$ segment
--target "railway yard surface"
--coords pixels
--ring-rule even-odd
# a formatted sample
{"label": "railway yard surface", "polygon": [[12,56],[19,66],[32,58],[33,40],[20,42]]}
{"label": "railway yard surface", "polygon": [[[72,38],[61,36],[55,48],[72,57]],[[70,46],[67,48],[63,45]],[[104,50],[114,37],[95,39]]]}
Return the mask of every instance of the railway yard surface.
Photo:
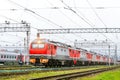
{"label": "railway yard surface", "polygon": [[[79,67],[67,67],[51,68],[44,68],[40,67],[28,66],[19,67],[21,66],[17,67],[0,67],[0,75],[1,79],[0,80],[41,80],[43,79],[38,79],[36,78],[41,78],[51,76],[61,75],[75,73],[87,71],[91,70],[90,72],[94,70],[99,69],[108,68],[108,66],[88,66],[90,67],[86,66],[88,67],[83,66]],[[97,72],[98,76],[95,76],[95,79],[94,76],[92,76],[95,74],[90,73],[93,75],[88,76],[86,76],[92,78],[89,80],[107,80],[106,78],[104,79],[105,76],[104,76],[103,71],[102,74],[98,74]],[[115,72],[117,71],[116,76],[118,72],[119,74],[120,72],[120,71],[118,71],[116,70],[120,70],[120,67],[119,69],[115,69],[114,71],[112,70],[112,72]],[[75,78],[71,78],[74,80],[74,79],[77,80],[81,80],[81,78],[77,77]],[[111,71],[108,71],[107,74],[104,74],[107,75],[108,73],[108,76],[111,72]],[[111,80],[119,80],[115,78],[115,79],[112,78]],[[83,77],[82,80],[88,80],[87,78],[84,79]],[[99,79],[99,75],[102,76],[104,77],[100,77]],[[109,68],[113,67],[115,66],[112,66]],[[110,75],[109,77],[111,77]],[[114,75],[113,77],[115,77]],[[109,80],[109,78],[107,79]],[[51,78],[50,80],[52,80]]]}

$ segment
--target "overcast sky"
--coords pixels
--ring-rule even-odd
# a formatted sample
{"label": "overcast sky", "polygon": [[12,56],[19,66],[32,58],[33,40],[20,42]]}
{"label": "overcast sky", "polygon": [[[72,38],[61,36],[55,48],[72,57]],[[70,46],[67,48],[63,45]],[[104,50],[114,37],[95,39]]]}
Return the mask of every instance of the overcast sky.
{"label": "overcast sky", "polygon": [[[19,21],[24,20],[27,22],[31,24],[31,36],[30,41],[34,40],[36,37],[37,30],[33,28],[44,29],[49,29],[47,28],[53,29],[60,28],[61,25],[63,29],[64,28],[108,28],[119,28],[120,24],[120,0],[0,0],[0,23],[4,23],[5,21],[6,20],[12,22],[10,23],[21,22]],[[78,41],[81,40],[87,39],[88,41],[91,40],[105,40],[107,39],[111,41],[116,43],[120,42],[119,34],[113,33],[114,34],[106,33],[108,34],[104,34],[96,33],[98,34],[90,33],[92,34],[85,33],[81,33],[79,34],[53,34],[47,34],[41,35],[42,38],[46,38],[52,40],[58,41],[69,44],[73,45],[73,42],[77,39]],[[14,40],[14,44],[21,42],[21,44],[23,44],[23,40],[25,36],[25,34],[23,33],[0,33],[1,38],[0,39],[3,43],[8,44],[3,41],[13,42]],[[72,10],[69,9],[71,8]]]}

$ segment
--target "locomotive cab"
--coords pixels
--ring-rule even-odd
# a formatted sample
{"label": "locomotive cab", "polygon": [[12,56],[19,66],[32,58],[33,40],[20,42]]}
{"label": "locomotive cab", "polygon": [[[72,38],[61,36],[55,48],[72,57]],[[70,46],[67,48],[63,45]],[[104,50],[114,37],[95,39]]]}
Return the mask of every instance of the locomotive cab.
{"label": "locomotive cab", "polygon": [[45,39],[40,39],[39,37],[36,39],[31,43],[29,52],[30,54],[30,63],[37,65],[41,64],[40,63],[44,64],[42,63],[47,63],[48,61],[47,57],[45,56],[47,53],[47,42],[46,44],[47,40]]}
{"label": "locomotive cab", "polygon": [[30,46],[30,54],[36,54],[40,55],[41,54],[45,54],[46,53],[46,49],[47,47],[46,46],[45,39],[37,39],[33,41]]}

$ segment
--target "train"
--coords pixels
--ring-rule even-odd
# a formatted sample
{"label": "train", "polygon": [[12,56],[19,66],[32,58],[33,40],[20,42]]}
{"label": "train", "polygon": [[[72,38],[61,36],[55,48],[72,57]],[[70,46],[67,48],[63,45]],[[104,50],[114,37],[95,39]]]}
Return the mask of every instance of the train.
{"label": "train", "polygon": [[88,51],[84,49],[80,48],[73,47],[70,45],[65,44],[60,42],[52,41],[51,41],[47,39],[42,39],[38,36],[35,40],[32,41],[30,45],[29,52],[30,63],[34,65],[43,65],[47,67],[48,66],[54,66],[52,67],[61,66],[77,66],[84,65],[82,66],[87,65],[101,65],[112,64],[114,63],[114,59],[113,58],[106,55],[99,54],[94,52]]}
{"label": "train", "polygon": [[20,65],[24,63],[24,55],[18,53],[12,52],[0,52],[0,64],[3,65],[19,65],[20,63]]}

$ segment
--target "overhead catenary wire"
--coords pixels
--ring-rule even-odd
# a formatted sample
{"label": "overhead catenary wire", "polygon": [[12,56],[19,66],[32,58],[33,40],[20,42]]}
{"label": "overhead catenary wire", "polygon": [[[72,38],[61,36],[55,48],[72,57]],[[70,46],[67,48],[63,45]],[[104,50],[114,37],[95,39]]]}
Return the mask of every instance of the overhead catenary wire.
{"label": "overhead catenary wire", "polygon": [[3,15],[0,15],[2,17],[14,22],[18,22],[19,23],[18,21],[10,18]]}
{"label": "overhead catenary wire", "polygon": [[[21,42],[21,40],[16,42],[10,41],[0,40],[0,44],[1,43],[9,43],[13,45],[20,43],[19,44],[23,43],[23,40]],[[0,45],[1,46],[3,44]],[[7,45],[8,44],[6,44],[6,45]],[[23,44],[23,45],[24,45],[25,44]]]}
{"label": "overhead catenary wire", "polygon": [[[94,9],[92,5],[89,1],[90,0],[86,0],[90,7],[93,11],[102,24],[106,27],[104,28],[107,28],[107,26],[98,14]],[[107,36],[103,34],[103,36],[107,38],[111,41],[113,41],[107,37]]]}
{"label": "overhead catenary wire", "polygon": [[13,1],[9,0],[7,0],[14,4],[22,8],[26,11],[30,12],[44,19],[53,24],[62,28],[63,27],[50,20],[40,15],[34,11],[23,6],[22,6],[19,4]]}
{"label": "overhead catenary wire", "polygon": [[[14,19],[7,17],[3,15],[0,15],[0,17],[2,17],[14,22],[20,23],[20,22]],[[21,36],[20,36],[7,33],[6,34],[8,35],[17,37],[22,40],[21,38],[25,38]],[[38,30],[38,28],[32,27],[31,28]],[[37,36],[32,34],[31,34],[31,36]]]}
{"label": "overhead catenary wire", "polygon": [[[74,21],[64,13],[60,10],[59,9],[57,10],[61,13],[73,23],[80,27],[82,26],[80,25]],[[50,5],[54,6],[51,2],[47,0]]]}
{"label": "overhead catenary wire", "polygon": [[[17,3],[14,2],[10,0],[7,0],[18,6],[23,8],[23,9],[36,15],[44,19],[53,24],[62,28],[63,27],[59,25],[48,19],[40,15],[34,11],[30,9],[26,8],[22,6]],[[77,13],[75,10],[71,9],[72,8],[66,5],[68,4],[64,4],[68,7],[64,9],[72,10],[71,11],[73,12],[83,20],[89,25],[92,27],[95,26],[93,25],[88,22],[82,17],[78,14]],[[104,37],[108,38],[107,37],[107,36],[104,35]],[[64,3],[62,0],[60,1],[63,3]]]}
{"label": "overhead catenary wire", "polygon": [[80,15],[81,14],[82,17],[87,20],[87,21],[95,26],[93,23],[94,22],[91,22],[81,11],[80,12],[76,6],[76,4],[75,0],[73,0],[74,2],[74,7],[77,11]]}
{"label": "overhead catenary wire", "polygon": [[[34,11],[23,6],[22,6],[19,4],[10,0],[7,0],[14,4],[22,8],[26,11],[30,12],[42,18],[55,25],[61,28],[63,28],[63,27],[48,19],[40,15]],[[71,41],[70,40],[70,42],[71,42]]]}
{"label": "overhead catenary wire", "polygon": [[[103,6],[95,6],[97,7],[93,7],[93,9],[103,10],[104,9],[119,9],[120,7],[120,6],[107,6],[109,7]],[[58,7],[54,6],[52,7],[48,7],[36,8],[28,8],[34,10],[47,9],[65,9],[65,7]],[[10,10],[11,11],[24,10],[24,9],[13,8],[11,9],[0,9],[0,11],[6,11]],[[71,7],[71,8],[84,9],[92,9],[89,7],[79,7],[75,6],[77,7]]]}
{"label": "overhead catenary wire", "polygon": [[[80,18],[88,24],[89,24],[90,27],[94,28],[95,25],[92,25],[88,22],[82,17],[74,10],[69,6],[62,0],[60,0],[66,7],[74,13]],[[110,39],[105,35],[101,33],[103,36],[111,41],[113,40]]]}
{"label": "overhead catenary wire", "polygon": [[[20,7],[24,8],[24,10],[28,11],[44,19],[51,23],[53,23],[53,24],[62,28],[63,28],[63,27],[59,25],[48,19],[44,17],[43,17],[35,12],[35,11],[29,9],[22,6],[21,5],[10,0],[7,0],[13,3],[14,4],[15,4]],[[86,20],[85,21],[90,25]],[[84,20],[83,17],[82,19]],[[79,15],[78,14],[78,16],[79,16]]]}
{"label": "overhead catenary wire", "polygon": [[64,8],[70,10],[71,11],[75,14],[86,23],[90,26],[92,26],[90,27],[96,26],[90,23],[81,16],[74,10],[69,6],[62,0],[59,0],[68,8]]}
{"label": "overhead catenary wire", "polygon": [[[63,4],[67,6],[67,8],[77,15],[77,16],[83,20],[93,28],[94,27],[83,18],[74,10],[65,3],[64,4],[63,0],[60,0]],[[104,37],[112,41],[112,40],[107,37],[106,35],[102,34]],[[103,22],[102,23],[106,26]],[[110,61],[109,60],[109,62],[110,62]]]}
{"label": "overhead catenary wire", "polygon": [[[62,28],[62,27],[57,24],[46,18],[41,16],[35,12],[31,10],[20,5],[10,0],[9,1],[11,2],[23,8],[25,8],[23,9],[33,13],[34,14],[50,22]],[[35,27],[35,29],[36,29],[36,28]],[[70,42],[71,42],[71,41],[70,40]]]}
{"label": "overhead catenary wire", "polygon": [[[59,9],[60,14],[61,13],[66,17],[73,23],[79,26],[80,28],[81,26],[75,22],[69,17],[61,11]],[[83,39],[84,39],[84,38],[75,34],[72,35],[76,35],[74,36],[79,37]],[[52,3],[47,0],[50,5],[54,6]]]}
{"label": "overhead catenary wire", "polygon": [[107,28],[107,26],[98,14],[94,9],[92,5],[89,1],[90,0],[86,0],[90,7],[98,18],[105,27]]}

